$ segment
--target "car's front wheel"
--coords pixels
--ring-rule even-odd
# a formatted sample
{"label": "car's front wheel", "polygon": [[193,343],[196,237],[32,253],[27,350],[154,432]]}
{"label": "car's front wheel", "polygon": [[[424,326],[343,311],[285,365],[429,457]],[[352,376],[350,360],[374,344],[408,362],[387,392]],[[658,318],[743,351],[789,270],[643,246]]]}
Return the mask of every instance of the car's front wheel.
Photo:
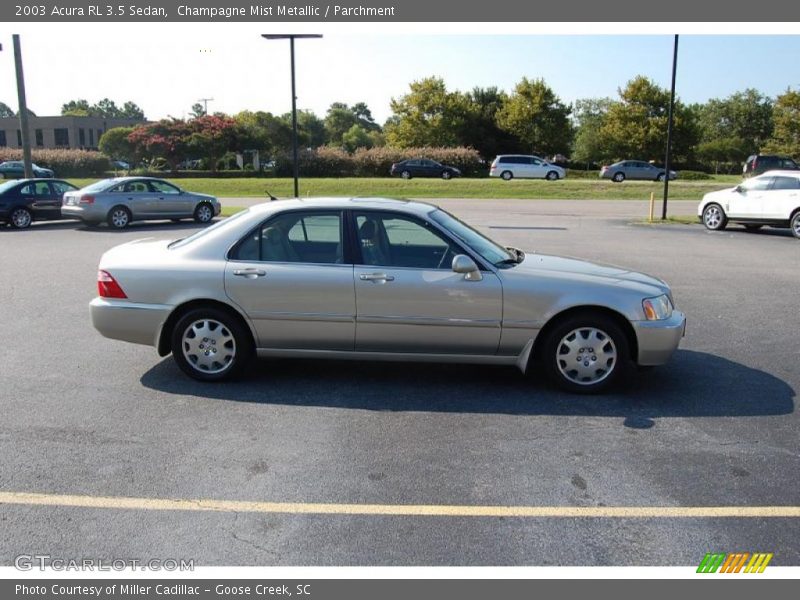
{"label": "car's front wheel", "polygon": [[26,208],[20,207],[15,209],[11,212],[9,221],[13,228],[20,229],[28,228],[32,222],[32,213]]}
{"label": "car's front wheel", "polygon": [[200,381],[220,381],[234,376],[242,370],[252,355],[252,345],[248,334],[241,322],[225,311],[210,307],[191,310],[180,318],[173,329],[171,342],[173,357],[180,368],[189,376]]}
{"label": "car's front wheel", "polygon": [[800,211],[797,211],[793,216],[790,222],[791,231],[795,238],[800,239]]}
{"label": "car's front wheel", "polygon": [[721,206],[717,204],[713,203],[705,207],[702,214],[702,221],[706,228],[713,231],[721,230],[725,229],[727,222],[727,218]]}
{"label": "car's front wheel", "polygon": [[554,181],[559,179],[559,174],[555,171],[548,171],[546,175],[546,180],[550,181]]}
{"label": "car's front wheel", "polygon": [[214,217],[214,211],[211,205],[205,202],[198,205],[195,209],[194,214],[194,220],[199,223],[204,224],[210,222]]}
{"label": "car's front wheel", "polygon": [[541,356],[547,374],[552,382],[562,389],[571,392],[585,394],[599,393],[614,385],[630,367],[630,350],[626,335],[615,321],[606,315],[587,312],[569,317],[560,322],[550,331],[545,340]]}

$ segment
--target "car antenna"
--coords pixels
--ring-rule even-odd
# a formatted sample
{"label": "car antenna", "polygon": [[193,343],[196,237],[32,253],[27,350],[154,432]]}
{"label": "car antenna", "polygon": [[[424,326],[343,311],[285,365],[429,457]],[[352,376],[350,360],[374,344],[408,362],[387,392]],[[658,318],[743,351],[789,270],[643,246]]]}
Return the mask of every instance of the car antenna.
{"label": "car antenna", "polygon": [[279,199],[277,198],[270,193],[269,190],[265,190],[266,193],[270,201],[275,201]]}

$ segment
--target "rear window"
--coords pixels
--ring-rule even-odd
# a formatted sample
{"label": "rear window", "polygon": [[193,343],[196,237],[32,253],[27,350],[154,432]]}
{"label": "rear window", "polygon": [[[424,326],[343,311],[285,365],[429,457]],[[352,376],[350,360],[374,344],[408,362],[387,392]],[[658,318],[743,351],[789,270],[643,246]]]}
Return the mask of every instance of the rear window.
{"label": "rear window", "polygon": [[114,180],[105,179],[94,183],[82,189],[82,191],[91,192],[98,192],[104,190],[116,181]]}
{"label": "rear window", "polygon": [[800,181],[796,178],[792,177],[788,177],[776,176],[773,185],[771,189],[776,190],[792,190],[800,188]]}

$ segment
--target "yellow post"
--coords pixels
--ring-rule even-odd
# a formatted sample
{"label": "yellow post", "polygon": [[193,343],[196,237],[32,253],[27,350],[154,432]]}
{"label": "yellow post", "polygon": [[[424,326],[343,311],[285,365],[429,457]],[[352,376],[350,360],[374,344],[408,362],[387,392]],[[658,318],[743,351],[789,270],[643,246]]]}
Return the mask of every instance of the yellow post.
{"label": "yellow post", "polygon": [[649,222],[653,222],[654,204],[654,194],[652,191],[650,194],[649,215]]}

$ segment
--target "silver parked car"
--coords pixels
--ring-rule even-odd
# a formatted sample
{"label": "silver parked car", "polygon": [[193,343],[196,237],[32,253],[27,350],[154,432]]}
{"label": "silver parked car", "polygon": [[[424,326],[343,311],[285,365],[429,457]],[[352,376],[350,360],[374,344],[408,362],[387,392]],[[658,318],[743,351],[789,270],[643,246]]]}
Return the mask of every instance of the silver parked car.
{"label": "silver parked car", "polygon": [[[635,160],[625,160],[609,165],[602,166],[599,174],[600,178],[606,179],[610,179],[615,182],[620,183],[627,179],[634,180],[663,181],[665,177],[665,170],[647,162]],[[677,172],[670,170],[670,180],[677,179]]]}
{"label": "silver parked car", "polygon": [[162,179],[143,177],[123,177],[102,180],[76,191],[64,194],[61,211],[64,217],[79,219],[90,225],[96,225],[106,221],[111,228],[123,229],[136,220],[159,219],[170,219],[175,220],[191,218],[200,223],[207,223],[220,214],[221,206],[214,196],[185,191]]}
{"label": "silver parked car", "polygon": [[525,372],[532,363],[540,363],[555,383],[569,391],[586,393],[602,391],[622,378],[630,365],[660,365],[668,361],[684,334],[685,316],[674,308],[670,287],[659,279],[625,269],[502,247],[446,212],[430,204],[382,199],[316,199],[275,202],[254,206],[180,241],[140,240],[115,247],[102,256],[98,276],[99,296],[90,303],[93,324],[105,337],[155,346],[161,356],[171,353],[182,371],[199,380],[220,380],[239,373],[251,356],[318,357],[478,363],[514,365]]}

